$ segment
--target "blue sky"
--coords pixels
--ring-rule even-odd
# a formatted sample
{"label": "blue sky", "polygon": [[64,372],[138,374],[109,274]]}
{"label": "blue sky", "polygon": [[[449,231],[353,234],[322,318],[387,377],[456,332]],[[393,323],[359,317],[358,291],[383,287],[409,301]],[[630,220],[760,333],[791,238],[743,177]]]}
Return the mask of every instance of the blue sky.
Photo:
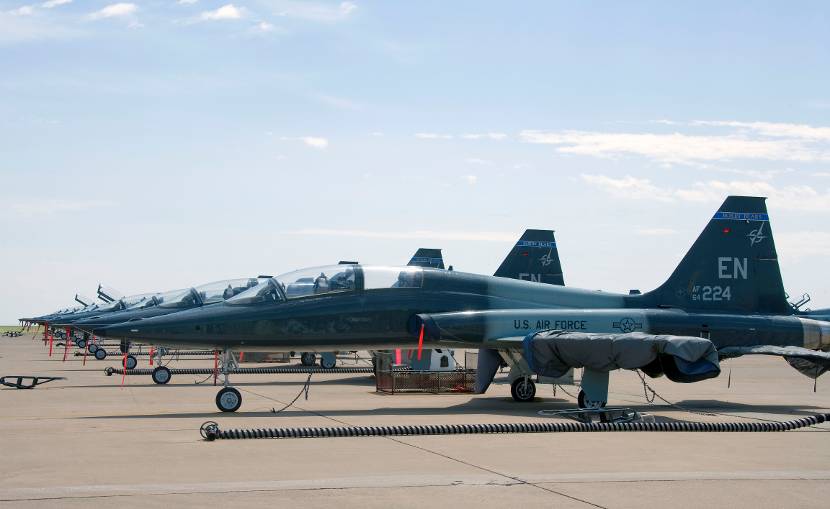
{"label": "blue sky", "polygon": [[100,280],[129,295],[348,259],[387,264],[404,263],[417,247],[443,247],[447,261],[460,270],[490,273],[526,227],[556,229],[567,284],[606,290],[650,289],[666,278],[727,193],[767,195],[786,287],[793,297],[809,291],[815,306],[830,306],[826,261],[830,252],[830,8],[826,2],[522,2],[303,2],[272,0],[207,1],[0,1],[0,239],[0,322],[70,304],[75,291],[91,294]]}

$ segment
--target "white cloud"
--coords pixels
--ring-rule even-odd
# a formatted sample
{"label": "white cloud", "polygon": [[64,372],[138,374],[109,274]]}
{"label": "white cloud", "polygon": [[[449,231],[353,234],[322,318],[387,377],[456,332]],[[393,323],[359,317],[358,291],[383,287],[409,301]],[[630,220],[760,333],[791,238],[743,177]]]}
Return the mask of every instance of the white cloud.
{"label": "white cloud", "polygon": [[69,4],[73,1],[71,0],[49,0],[45,2],[40,5],[44,8],[49,9],[60,6]]}
{"label": "white cloud", "polygon": [[278,10],[275,14],[279,16],[301,19],[309,21],[322,22],[328,23],[340,21],[347,19],[358,7],[354,2],[348,1],[344,1],[337,5],[333,5],[319,2],[285,0],[285,1],[270,2],[275,3]]}
{"label": "white cloud", "polygon": [[18,43],[38,40],[61,39],[79,35],[79,30],[73,26],[58,23],[54,20],[44,16],[35,16],[19,15],[0,11],[0,45]]}
{"label": "white cloud", "polygon": [[421,132],[414,135],[416,138],[423,139],[453,139],[454,136],[449,134],[430,133],[426,132]]}
{"label": "white cloud", "polygon": [[269,32],[273,32],[275,29],[274,25],[270,23],[264,21],[260,21],[256,26],[256,29],[260,32],[266,33]]}
{"label": "white cloud", "polygon": [[33,14],[35,9],[30,5],[25,5],[27,6],[22,6],[7,12],[10,14],[16,16],[29,16]]}
{"label": "white cloud", "polygon": [[830,233],[818,231],[801,231],[799,232],[786,232],[776,233],[776,237],[775,241],[780,255],[783,255],[787,261],[794,260],[798,261],[803,258],[810,257],[820,257],[825,258],[830,256]]}
{"label": "white cloud", "polygon": [[302,229],[300,230],[282,232],[282,234],[316,236],[335,236],[369,238],[392,240],[435,240],[468,241],[509,242],[515,241],[515,232],[475,232],[441,231],[424,230],[387,232],[383,231],[355,230],[327,229]]}
{"label": "white cloud", "polygon": [[480,133],[462,134],[460,137],[463,139],[468,139],[472,140],[485,139],[495,140],[499,141],[507,138],[507,134],[495,132],[490,132],[488,133]]}
{"label": "white cloud", "polygon": [[797,138],[808,140],[813,140],[830,141],[830,127],[816,127],[804,124],[759,122],[721,121],[699,121],[691,122],[691,125],[706,126],[714,126],[733,127],[756,132],[762,135],[772,137]]}
{"label": "white cloud", "polygon": [[806,211],[830,212],[830,190],[821,191],[807,185],[797,185],[781,186],[762,181],[723,181],[713,180],[697,182],[690,187],[682,188],[663,187],[656,185],[649,180],[630,176],[615,178],[604,175],[594,175],[584,174],[580,178],[585,182],[619,198],[669,202],[678,200],[692,202],[720,202],[728,195],[764,196],[769,198],[770,205],[784,209]]}
{"label": "white cloud", "polygon": [[520,137],[524,142],[555,145],[557,152],[608,158],[626,155],[637,155],[658,161],[670,163],[743,159],[760,159],[786,161],[803,161],[830,160],[830,152],[824,152],[805,145],[799,140],[786,139],[770,140],[751,139],[738,135],[716,136],[690,135],[678,133],[667,134],[639,133],[613,133],[574,131],[546,132],[525,130],[520,133]]}
{"label": "white cloud", "polygon": [[478,176],[474,175],[466,175],[462,177],[466,182],[468,184],[472,186],[476,185],[478,181]]}
{"label": "white cloud", "polygon": [[134,3],[116,3],[108,5],[101,9],[88,15],[89,19],[96,20],[118,17],[123,17],[132,15],[139,9]]}
{"label": "white cloud", "polygon": [[206,21],[237,20],[243,18],[245,14],[244,8],[239,8],[232,4],[226,4],[215,10],[202,12],[200,15],[200,19]]}
{"label": "white cloud", "polygon": [[816,177],[824,178],[825,177],[830,177],[830,172],[815,172],[811,174],[811,176]]}
{"label": "white cloud", "polygon": [[190,5],[194,4],[198,2],[198,0],[177,0],[177,3],[181,5]]}
{"label": "white cloud", "polygon": [[281,137],[280,140],[285,141],[299,141],[303,142],[306,146],[317,149],[324,149],[328,147],[329,143],[328,139],[322,137],[306,136],[304,137]]}

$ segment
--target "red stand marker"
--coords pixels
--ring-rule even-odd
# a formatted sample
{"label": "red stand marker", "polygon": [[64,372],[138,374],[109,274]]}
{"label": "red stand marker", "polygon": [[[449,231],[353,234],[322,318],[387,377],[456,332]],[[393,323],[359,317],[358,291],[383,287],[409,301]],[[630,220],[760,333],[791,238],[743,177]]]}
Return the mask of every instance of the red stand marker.
{"label": "red stand marker", "polygon": [[45,343],[48,337],[49,347],[49,357],[53,356],[52,355],[53,349],[53,342],[54,338],[53,336],[49,331],[48,324],[46,324],[46,327],[44,333],[44,341]]}
{"label": "red stand marker", "polygon": [[395,363],[398,365],[402,364],[402,351],[400,348],[396,349],[395,350]]}
{"label": "red stand marker", "polygon": [[425,327],[422,323],[420,330],[418,343],[417,358],[419,360],[421,360],[423,345],[424,335],[424,331]]}
{"label": "red stand marker", "polygon": [[72,329],[70,327],[66,327],[66,332],[65,347],[64,354],[62,362],[65,362],[67,359],[67,357],[69,346],[68,346],[70,342]]}
{"label": "red stand marker", "polygon": [[153,358],[154,356],[154,348],[155,347],[151,346],[149,352],[149,365],[152,366],[153,366],[154,362]]}

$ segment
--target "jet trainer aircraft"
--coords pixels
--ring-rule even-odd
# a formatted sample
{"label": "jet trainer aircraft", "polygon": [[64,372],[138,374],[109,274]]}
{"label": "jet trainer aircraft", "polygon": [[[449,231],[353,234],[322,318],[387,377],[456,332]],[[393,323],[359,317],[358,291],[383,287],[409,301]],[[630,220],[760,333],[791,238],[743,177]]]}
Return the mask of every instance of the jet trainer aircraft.
{"label": "jet trainer aircraft", "polygon": [[[512,394],[517,401],[532,401],[536,390],[531,375],[558,376],[570,368],[584,368],[579,401],[581,407],[602,406],[607,399],[609,370],[640,369],[652,377],[663,375],[676,382],[696,382],[720,374],[719,358],[752,354],[782,355],[792,366],[812,378],[830,369],[830,324],[795,315],[785,296],[764,198],[732,196],[727,198],[668,280],[650,293],[629,295],[598,292],[518,280],[415,267],[394,268],[351,265],[306,269],[271,279],[219,305],[107,327],[94,332],[98,335],[173,345],[221,349],[254,348],[258,350],[298,348],[323,350],[386,349],[411,346],[479,347],[491,353],[479,357],[479,385],[485,389],[503,359],[511,366]],[[221,411],[236,411],[241,404],[241,394],[229,384],[225,372],[225,387],[217,393],[216,403]],[[313,280],[312,291],[296,292],[297,283]]]}

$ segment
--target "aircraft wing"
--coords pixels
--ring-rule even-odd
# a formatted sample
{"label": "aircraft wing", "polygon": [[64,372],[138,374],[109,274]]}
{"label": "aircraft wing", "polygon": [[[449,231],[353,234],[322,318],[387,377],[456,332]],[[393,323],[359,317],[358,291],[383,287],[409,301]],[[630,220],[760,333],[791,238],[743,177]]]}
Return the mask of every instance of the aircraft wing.
{"label": "aircraft wing", "polygon": [[721,348],[718,352],[721,358],[732,358],[747,355],[767,355],[783,357],[794,369],[811,378],[816,378],[830,369],[830,352],[819,351],[793,346],[754,345],[756,346],[730,347]]}

